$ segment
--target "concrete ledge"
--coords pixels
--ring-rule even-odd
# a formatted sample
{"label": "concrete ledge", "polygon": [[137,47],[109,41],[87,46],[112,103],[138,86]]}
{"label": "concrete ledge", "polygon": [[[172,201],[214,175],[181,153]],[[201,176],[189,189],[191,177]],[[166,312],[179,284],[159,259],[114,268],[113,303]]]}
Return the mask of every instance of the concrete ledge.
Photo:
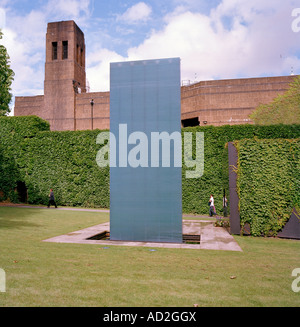
{"label": "concrete ledge", "polygon": [[46,242],[67,243],[90,244],[94,244],[106,246],[111,246],[115,245],[120,246],[135,246],[167,248],[194,249],[226,250],[231,251],[243,251],[234,239],[233,236],[228,233],[227,230],[221,227],[214,227],[214,221],[183,220],[183,234],[194,234],[201,235],[201,239],[200,244],[170,243],[142,242],[136,242],[101,240],[88,240],[88,238],[105,231],[109,231],[109,222],[101,224],[84,229],[68,233],[64,235],[58,236],[44,240]]}

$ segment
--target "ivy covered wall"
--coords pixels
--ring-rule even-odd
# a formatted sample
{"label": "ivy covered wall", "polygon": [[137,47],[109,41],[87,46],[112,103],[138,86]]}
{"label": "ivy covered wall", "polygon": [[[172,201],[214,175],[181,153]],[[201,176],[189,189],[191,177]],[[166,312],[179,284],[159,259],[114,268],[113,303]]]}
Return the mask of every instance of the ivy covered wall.
{"label": "ivy covered wall", "polygon": [[193,179],[185,179],[185,170],[187,169],[183,163],[182,193],[183,211],[189,213],[208,214],[208,200],[211,193],[214,195],[216,209],[217,213],[222,213],[222,207],[223,192],[224,188],[228,199],[229,199],[229,183],[228,156],[227,143],[237,140],[248,139],[275,139],[279,138],[286,139],[300,138],[300,125],[274,125],[270,126],[248,125],[237,125],[233,126],[225,125],[227,126],[215,127],[211,126],[203,127],[183,128],[181,132],[204,132],[204,173],[201,178]]}
{"label": "ivy covered wall", "polygon": [[49,131],[50,129],[49,123],[36,116],[27,116],[25,117],[0,117],[0,200],[4,200],[9,199],[14,202],[18,202],[18,195],[16,191],[18,181],[19,182],[24,182],[25,177],[24,170],[27,164],[24,159],[24,145],[30,142],[30,139],[36,136],[39,131]]}
{"label": "ivy covered wall", "polygon": [[48,200],[49,189],[53,187],[58,205],[109,208],[110,201],[109,192],[109,167],[99,168],[96,162],[96,156],[101,146],[96,144],[96,140],[99,130],[85,131],[43,132],[38,133],[35,138],[31,139],[24,147],[24,159],[26,162],[26,168],[24,168],[26,186],[28,187],[28,203],[46,204]]}
{"label": "ivy covered wall", "polygon": [[276,235],[282,229],[292,213],[294,206],[299,212],[300,204],[300,139],[277,139],[263,140],[255,138],[242,140],[235,143],[238,153],[237,182],[237,190],[240,200],[239,204],[240,210],[241,227],[249,223],[251,235],[258,236],[262,235],[269,236]]}

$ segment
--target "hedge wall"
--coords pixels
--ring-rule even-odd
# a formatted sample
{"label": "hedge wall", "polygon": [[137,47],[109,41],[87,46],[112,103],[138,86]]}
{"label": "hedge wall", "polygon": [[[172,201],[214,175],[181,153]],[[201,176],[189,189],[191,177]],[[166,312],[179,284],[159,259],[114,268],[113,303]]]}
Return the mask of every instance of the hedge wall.
{"label": "hedge wall", "polygon": [[18,202],[18,196],[15,190],[17,186],[17,182],[24,182],[25,176],[21,169],[26,166],[26,162],[23,159],[23,143],[36,136],[39,131],[50,131],[49,123],[36,116],[28,116],[26,117],[0,117],[0,200],[9,199],[14,202]]}
{"label": "hedge wall", "polygon": [[[0,121],[0,145],[1,175],[0,188],[5,194],[1,197],[16,200],[12,195],[12,190],[16,185],[16,181],[25,181],[28,191],[29,203],[47,203],[47,199],[51,186],[55,191],[59,205],[89,206],[94,207],[109,207],[109,168],[100,169],[97,165],[95,159],[100,146],[96,144],[96,137],[100,131],[49,132],[49,124],[36,117],[2,117]],[[228,199],[228,156],[226,144],[230,141],[256,137],[261,139],[278,138],[284,138],[291,139],[300,137],[300,125],[282,125],[264,126],[246,125],[217,127],[210,126],[187,128],[183,128],[181,132],[204,132],[205,156],[204,174],[201,178],[191,179],[184,178],[187,167],[183,164],[182,175],[182,198],[183,212],[189,213],[208,214],[208,208],[207,204],[210,194],[214,194],[217,212],[222,211],[222,200],[224,188]],[[13,161],[8,160],[12,157]]]}
{"label": "hedge wall", "polygon": [[252,139],[235,142],[238,152],[237,189],[240,200],[240,215],[242,228],[247,222],[250,226],[251,235],[257,236],[264,235],[268,236],[277,234],[282,228],[291,215],[294,206],[299,210],[300,206],[300,139],[288,140],[284,139],[266,140]]}
{"label": "hedge wall", "polygon": [[208,208],[207,202],[211,193],[214,195],[217,214],[222,211],[223,188],[225,189],[226,195],[229,200],[228,169],[228,158],[227,143],[236,140],[256,138],[259,139],[267,139],[282,138],[291,139],[300,137],[300,125],[282,125],[262,126],[248,125],[223,126],[217,127],[210,126],[204,127],[182,128],[183,132],[187,131],[195,133],[198,132],[204,132],[204,158],[205,162],[204,167],[204,173],[202,177],[197,179],[187,179],[184,177],[186,167],[183,165],[182,193],[183,211],[189,213],[208,214]]}
{"label": "hedge wall", "polygon": [[26,161],[25,176],[25,181],[28,188],[28,202],[33,203],[42,203],[46,204],[48,200],[49,189],[53,188],[56,196],[56,200],[59,205],[95,207],[109,207],[109,167],[99,169],[96,163],[96,155],[101,146],[96,144],[96,140],[99,130],[93,131],[79,131],[73,132],[69,131],[59,132],[43,132],[39,133],[24,146],[24,160]]}

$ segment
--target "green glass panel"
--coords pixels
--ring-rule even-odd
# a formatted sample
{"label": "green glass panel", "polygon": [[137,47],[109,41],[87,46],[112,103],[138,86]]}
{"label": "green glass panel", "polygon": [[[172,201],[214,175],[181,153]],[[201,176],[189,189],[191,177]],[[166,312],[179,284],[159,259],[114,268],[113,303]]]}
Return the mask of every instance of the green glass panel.
{"label": "green glass panel", "polygon": [[165,59],[115,63],[111,63],[110,70],[110,132],[116,137],[116,167],[110,167],[110,240],[163,242],[182,242],[181,168],[181,127],[180,118],[181,112],[180,103],[180,58],[175,58]]}

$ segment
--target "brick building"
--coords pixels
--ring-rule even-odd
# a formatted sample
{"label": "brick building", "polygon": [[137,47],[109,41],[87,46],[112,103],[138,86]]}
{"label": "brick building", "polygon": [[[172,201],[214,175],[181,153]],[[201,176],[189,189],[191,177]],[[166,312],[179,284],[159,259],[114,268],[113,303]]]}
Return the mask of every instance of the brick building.
{"label": "brick building", "polygon": [[[109,129],[109,92],[98,92],[88,93],[86,89],[85,55],[86,53],[84,35],[74,21],[64,21],[60,22],[48,23],[46,38],[46,53],[44,95],[20,97],[15,98],[14,116],[36,115],[50,122],[51,130],[68,130]],[[181,87],[181,112],[182,126],[211,125],[218,126],[228,124],[239,124],[250,123],[249,114],[261,103],[267,103],[273,100],[278,94],[282,94],[293,80],[294,76],[282,76],[278,77],[269,77],[204,81]]]}

